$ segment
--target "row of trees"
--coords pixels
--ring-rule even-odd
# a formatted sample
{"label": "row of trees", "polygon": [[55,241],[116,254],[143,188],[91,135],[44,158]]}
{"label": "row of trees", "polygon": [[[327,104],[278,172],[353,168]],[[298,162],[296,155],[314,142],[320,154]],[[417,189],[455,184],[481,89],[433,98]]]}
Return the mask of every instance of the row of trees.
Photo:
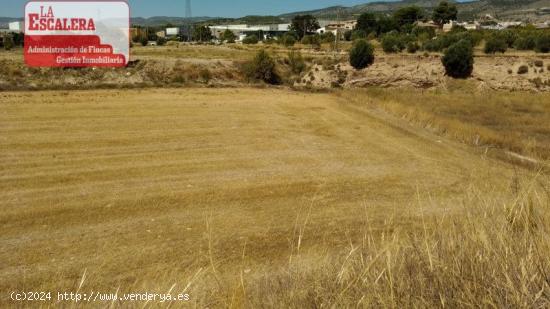
{"label": "row of trees", "polygon": [[[445,52],[442,61],[447,75],[456,78],[465,78],[470,76],[473,70],[474,60],[474,55],[472,45],[470,41],[463,39],[451,45]],[[352,49],[350,50],[349,57],[350,64],[356,69],[360,70],[369,67],[374,61],[374,47],[367,41],[362,39],[354,42]]]}

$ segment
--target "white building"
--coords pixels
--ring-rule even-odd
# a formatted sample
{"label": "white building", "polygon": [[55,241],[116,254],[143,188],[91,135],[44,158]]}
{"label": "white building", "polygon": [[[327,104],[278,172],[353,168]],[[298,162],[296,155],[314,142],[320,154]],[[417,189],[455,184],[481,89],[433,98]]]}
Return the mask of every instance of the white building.
{"label": "white building", "polygon": [[25,27],[24,22],[20,21],[16,21],[18,22],[10,22],[9,25],[9,29],[11,32],[15,32],[22,33],[25,31]]}
{"label": "white building", "polygon": [[255,34],[261,31],[264,33],[264,39],[269,36],[275,36],[283,34],[289,31],[290,24],[280,24],[258,25],[254,25],[241,24],[237,25],[218,25],[210,26],[211,31],[213,35],[218,39],[224,31],[229,30],[231,31],[241,40],[249,34]]}
{"label": "white building", "polygon": [[166,28],[165,36],[176,36],[180,34],[180,28],[176,27],[171,27],[173,28]]}

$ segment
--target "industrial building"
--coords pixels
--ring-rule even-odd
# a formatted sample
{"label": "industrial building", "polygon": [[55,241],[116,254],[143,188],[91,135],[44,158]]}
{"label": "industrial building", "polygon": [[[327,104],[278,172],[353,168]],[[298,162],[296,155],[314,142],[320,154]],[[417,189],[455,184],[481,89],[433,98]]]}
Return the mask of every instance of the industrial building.
{"label": "industrial building", "polygon": [[220,25],[210,26],[211,32],[214,37],[218,38],[227,30],[231,31],[241,40],[248,35],[253,34],[263,33],[264,39],[270,37],[274,37],[279,36],[289,31],[290,24],[281,24],[259,25],[252,25],[242,24],[240,25]]}

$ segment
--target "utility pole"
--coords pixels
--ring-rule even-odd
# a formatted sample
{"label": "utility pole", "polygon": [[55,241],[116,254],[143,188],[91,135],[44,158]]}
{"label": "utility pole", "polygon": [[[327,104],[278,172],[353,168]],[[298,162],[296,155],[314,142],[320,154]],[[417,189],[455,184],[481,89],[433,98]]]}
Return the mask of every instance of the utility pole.
{"label": "utility pole", "polygon": [[191,0],[186,0],[185,22],[187,34],[187,41],[189,42],[191,41],[191,37],[192,17]]}

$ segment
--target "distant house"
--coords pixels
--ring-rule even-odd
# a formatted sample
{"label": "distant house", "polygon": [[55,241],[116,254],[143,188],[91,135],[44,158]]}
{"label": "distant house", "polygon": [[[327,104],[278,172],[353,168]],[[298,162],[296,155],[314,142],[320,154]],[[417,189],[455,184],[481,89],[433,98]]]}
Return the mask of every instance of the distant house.
{"label": "distant house", "polygon": [[433,21],[424,22],[422,21],[417,21],[415,24],[416,27],[423,28],[430,28],[439,29],[440,27]]}
{"label": "distant house", "polygon": [[21,21],[18,21],[14,22],[10,22],[9,25],[9,30],[12,32],[20,33],[24,33],[25,29],[25,23]]}
{"label": "distant house", "polygon": [[472,22],[465,22],[449,21],[449,22],[443,25],[443,32],[450,32],[453,28],[454,27],[462,27],[466,29],[467,30],[477,30],[481,29],[481,25],[476,21]]}

